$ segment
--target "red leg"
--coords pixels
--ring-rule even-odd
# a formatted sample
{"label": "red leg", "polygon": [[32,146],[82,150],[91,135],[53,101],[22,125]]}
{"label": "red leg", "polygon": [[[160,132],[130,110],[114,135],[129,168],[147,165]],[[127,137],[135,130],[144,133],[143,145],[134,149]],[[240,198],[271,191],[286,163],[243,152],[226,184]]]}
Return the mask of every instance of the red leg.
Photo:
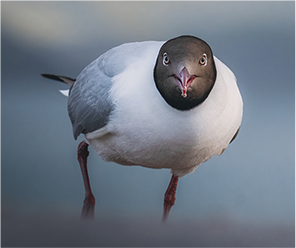
{"label": "red leg", "polygon": [[77,151],[78,156],[77,158],[79,162],[82,174],[85,190],[85,198],[83,207],[81,215],[82,218],[94,218],[94,213],[95,199],[92,193],[89,180],[87,168],[87,158],[89,154],[88,149],[88,144],[84,141],[82,141],[79,145]]}
{"label": "red leg", "polygon": [[173,205],[174,205],[175,201],[175,195],[177,187],[177,185],[179,177],[174,175],[172,175],[172,177],[168,187],[165,194],[164,201],[163,217],[163,221],[167,220],[169,213],[170,210]]}

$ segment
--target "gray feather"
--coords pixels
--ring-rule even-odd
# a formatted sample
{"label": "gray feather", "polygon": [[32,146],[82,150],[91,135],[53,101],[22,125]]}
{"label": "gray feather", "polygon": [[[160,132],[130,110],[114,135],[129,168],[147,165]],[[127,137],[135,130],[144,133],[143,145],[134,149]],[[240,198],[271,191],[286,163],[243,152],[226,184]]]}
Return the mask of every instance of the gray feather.
{"label": "gray feather", "polygon": [[146,48],[152,42],[138,42],[134,43],[127,43],[109,50],[94,61],[81,72],[73,86],[70,93],[68,103],[68,111],[72,123],[74,136],[75,140],[81,133],[85,134],[99,129],[105,126],[109,120],[109,116],[114,107],[109,96],[109,92],[112,86],[112,78],[122,72],[136,59],[138,59]]}
{"label": "gray feather", "polygon": [[107,124],[109,117],[109,115],[112,109],[112,104],[109,99],[109,91],[112,85],[110,77],[106,76],[106,74],[98,68],[96,60],[87,67],[81,72],[72,88],[69,96],[68,105],[68,112],[72,123],[73,129],[74,138],[76,139],[81,133],[85,134],[96,130],[101,128]]}

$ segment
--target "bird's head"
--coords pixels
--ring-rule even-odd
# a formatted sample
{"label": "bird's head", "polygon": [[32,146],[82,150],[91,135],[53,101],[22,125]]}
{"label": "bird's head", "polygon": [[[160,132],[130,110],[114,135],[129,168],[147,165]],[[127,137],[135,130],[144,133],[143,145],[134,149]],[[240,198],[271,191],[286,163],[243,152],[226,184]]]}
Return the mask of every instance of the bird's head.
{"label": "bird's head", "polygon": [[180,110],[188,110],[197,106],[206,99],[214,85],[216,78],[216,69],[212,51],[209,45],[205,41],[193,36],[180,36],[164,43],[159,52],[154,70],[154,79],[158,90],[167,103],[173,107]]}

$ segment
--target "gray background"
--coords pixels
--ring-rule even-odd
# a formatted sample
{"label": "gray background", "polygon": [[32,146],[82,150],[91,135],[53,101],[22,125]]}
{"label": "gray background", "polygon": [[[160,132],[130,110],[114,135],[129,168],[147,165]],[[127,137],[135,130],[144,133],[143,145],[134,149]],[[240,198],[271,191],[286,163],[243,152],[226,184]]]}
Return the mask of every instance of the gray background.
{"label": "gray background", "polygon": [[[2,219],[2,246],[294,246],[295,195],[294,144],[294,132],[295,6],[295,2],[1,2],[1,78],[2,98],[1,105]],[[109,49],[126,42],[150,40],[166,40],[184,34],[196,35],[208,42],[216,55],[235,73],[244,102],[244,114],[241,129],[237,138],[221,156],[216,156],[199,167],[195,172],[180,179],[177,191],[177,199],[167,223],[161,224],[163,196],[171,176],[169,170],[154,170],[136,166],[130,167],[103,162],[94,151],[90,148],[89,169],[91,184],[97,201],[95,222],[84,222],[79,220],[84,194],[82,179],[76,156],[76,149],[79,142],[73,139],[71,126],[67,111],[67,98],[58,92],[59,89],[67,89],[67,85],[42,78],[40,73],[53,73],[75,78],[85,66]]]}

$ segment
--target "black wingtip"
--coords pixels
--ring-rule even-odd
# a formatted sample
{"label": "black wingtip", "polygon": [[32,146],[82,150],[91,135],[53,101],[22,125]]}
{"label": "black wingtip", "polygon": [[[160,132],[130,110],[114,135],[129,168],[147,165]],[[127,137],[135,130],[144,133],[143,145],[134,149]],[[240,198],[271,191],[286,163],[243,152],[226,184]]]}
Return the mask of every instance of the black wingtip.
{"label": "black wingtip", "polygon": [[40,75],[44,76],[43,77],[55,80],[62,82],[66,84],[73,85],[76,80],[77,79],[73,79],[69,77],[64,76],[60,76],[51,74],[44,74],[46,73]]}
{"label": "black wingtip", "polygon": [[55,80],[59,81],[64,82],[61,78],[60,80],[60,77],[55,75],[49,74],[41,74],[43,77]]}

